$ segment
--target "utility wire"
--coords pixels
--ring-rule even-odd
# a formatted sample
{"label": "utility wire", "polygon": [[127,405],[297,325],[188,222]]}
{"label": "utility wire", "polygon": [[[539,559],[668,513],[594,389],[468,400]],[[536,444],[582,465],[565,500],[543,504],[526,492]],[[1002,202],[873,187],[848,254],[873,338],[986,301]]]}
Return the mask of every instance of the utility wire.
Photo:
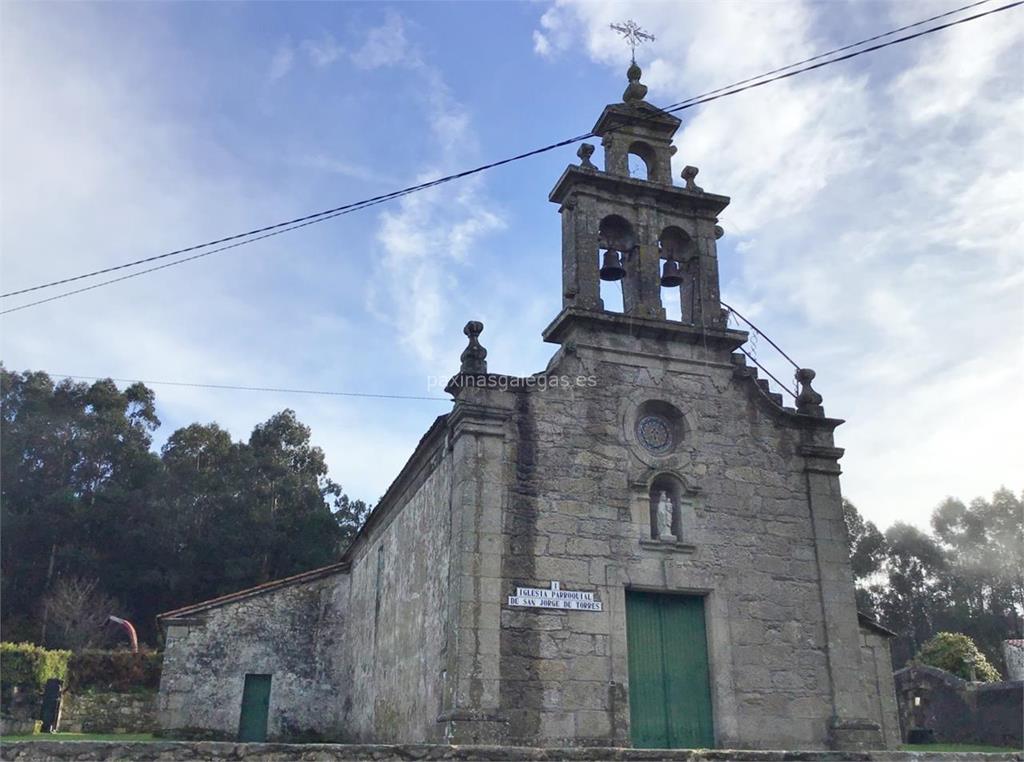
{"label": "utility wire", "polygon": [[[11,292],[0,294],[1,299],[106,273],[232,241],[237,243],[214,250],[84,288],[61,293],[56,296],[0,311],[0,315],[6,314],[189,261],[211,254],[329,219],[412,193],[479,173],[520,160],[542,154],[595,136],[593,131],[494,162],[386,194],[198,245]],[[658,110],[662,113],[674,113],[829,65],[850,59],[996,13],[1008,10],[1023,4],[1024,0],[1018,0],[1002,6],[930,28],[841,56],[763,79],[756,77],[707,93]],[[837,49],[844,50],[896,33],[898,29]],[[979,4],[975,3],[933,18],[939,18]],[[906,29],[928,22],[926,20],[900,28]],[[792,64],[773,71],[779,72],[800,64]],[[824,53],[806,60],[811,61],[831,54]],[[248,237],[261,233],[269,233],[253,238]]]}
{"label": "utility wire", "polygon": [[[587,133],[504,159],[406,188],[279,223],[181,249],[62,279],[2,294],[0,298],[5,298],[75,281],[186,253],[270,231],[286,232],[397,198],[406,195],[469,176],[578,142],[593,136],[593,133]],[[216,250],[221,251],[268,237],[265,235]],[[174,262],[176,264],[199,258],[195,256]],[[151,272],[160,268],[153,268],[143,272]],[[112,283],[122,279],[106,281]],[[75,290],[66,295],[80,292]]]}
{"label": "utility wire", "polygon": [[977,0],[977,1],[898,28],[852,43],[848,44],[778,68],[702,94],[679,102],[672,106],[679,106],[697,98],[701,98],[781,72],[838,53],[923,25],[990,2],[995,0]]}
{"label": "utility wire", "polygon": [[384,394],[284,388],[247,386],[151,380],[105,377],[97,377],[58,373],[47,373],[52,377],[95,381],[108,380],[125,383],[141,383],[149,385],[158,385],[224,390],[283,393],[330,396],[412,400],[421,400],[451,402],[448,398],[440,397]]}
{"label": "utility wire", "polygon": [[693,102],[683,101],[663,109],[666,113],[671,113],[716,100],[730,95],[748,90],[847,60],[911,40],[996,13],[1008,10],[1024,4],[1024,0],[1018,0],[1005,5],[930,28],[883,43],[869,47],[792,71],[721,92]]}
{"label": "utility wire", "polygon": [[[360,208],[413,192],[522,159],[593,137],[594,133],[586,133],[542,148],[470,170],[371,198],[286,221],[211,241],[118,265],[22,289],[0,294],[0,298],[6,298],[138,265],[255,235],[279,228],[291,226],[308,221],[333,218],[340,211]],[[666,113],[698,100],[724,91],[873,41],[977,6],[994,0],[978,0],[978,1],[866,39],[824,52],[812,57],[707,92],[673,104],[659,112]],[[181,262],[192,261],[194,257],[181,260]],[[225,247],[218,250],[223,251],[230,247]]]}

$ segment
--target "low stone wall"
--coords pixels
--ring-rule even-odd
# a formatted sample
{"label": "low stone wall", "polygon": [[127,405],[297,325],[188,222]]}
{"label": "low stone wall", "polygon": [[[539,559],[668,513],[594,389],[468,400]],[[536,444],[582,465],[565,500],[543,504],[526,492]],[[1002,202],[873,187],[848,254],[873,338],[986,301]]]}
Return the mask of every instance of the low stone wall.
{"label": "low stone wall", "polygon": [[153,691],[124,693],[120,692],[86,692],[78,694],[64,694],[59,730],[63,732],[108,733],[152,733],[156,726],[156,705],[157,693]]}
{"label": "low stone wall", "polygon": [[456,760],[464,762],[529,762],[662,760],[666,762],[844,762],[849,760],[871,762],[1024,762],[1023,753],[982,754],[978,753],[774,751],[694,750],[653,750],[604,747],[547,748],[487,746],[288,744],[247,744],[208,742],[164,742],[142,743],[92,742],[38,742],[0,744],[0,760],[57,760],[159,760],[163,761],[190,760],[202,761],[256,759],[265,762],[333,761],[358,762],[362,761],[385,762],[415,760]]}
{"label": "low stone wall", "polygon": [[4,715],[0,715],[0,737],[12,735],[30,735],[37,732],[41,724],[38,720],[22,718]]}
{"label": "low stone wall", "polygon": [[932,731],[934,743],[982,744],[1020,749],[1024,743],[1024,682],[1016,681],[989,683],[967,682],[952,674],[929,666],[915,665],[897,671],[894,676],[904,740],[913,728]]}

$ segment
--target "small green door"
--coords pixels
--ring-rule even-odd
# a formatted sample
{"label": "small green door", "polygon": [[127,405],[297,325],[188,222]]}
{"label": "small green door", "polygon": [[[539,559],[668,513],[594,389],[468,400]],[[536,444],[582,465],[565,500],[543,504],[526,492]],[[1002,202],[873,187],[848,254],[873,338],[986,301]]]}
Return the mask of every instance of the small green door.
{"label": "small green door", "polygon": [[238,739],[241,742],[266,742],[271,683],[271,674],[246,674],[243,691]]}
{"label": "small green door", "polygon": [[714,744],[703,597],[627,591],[626,600],[631,732],[633,746],[643,748],[711,748]]}

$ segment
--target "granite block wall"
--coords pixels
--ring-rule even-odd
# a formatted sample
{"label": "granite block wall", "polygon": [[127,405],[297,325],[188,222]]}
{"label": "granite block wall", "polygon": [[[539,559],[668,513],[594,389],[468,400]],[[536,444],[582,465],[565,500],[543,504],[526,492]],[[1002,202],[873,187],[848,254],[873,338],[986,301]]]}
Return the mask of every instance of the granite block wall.
{"label": "granite block wall", "polygon": [[[613,351],[579,349],[552,372],[598,379],[594,387],[521,392],[515,414],[517,469],[504,529],[505,550],[502,577],[508,595],[516,585],[545,586],[558,579],[564,589],[594,591],[605,604],[603,613],[502,610],[501,701],[511,741],[625,745],[629,743],[628,679],[624,609],[626,588],[705,594],[717,745],[750,748],[827,747],[832,708],[830,667],[823,622],[821,591],[799,434],[767,415],[732,376],[732,367],[716,360],[632,352],[628,362]],[[679,545],[651,544],[649,489],[652,480],[664,472],[678,477],[691,521]],[[637,407],[649,399],[663,400],[680,410],[684,419],[683,438],[675,452],[659,458],[637,448],[632,431]],[[840,517],[829,517],[836,541],[846,540]]]}
{"label": "granite block wall", "polygon": [[302,584],[284,587],[206,610],[185,620],[168,621],[157,712],[159,726],[167,736],[233,739],[237,736],[245,674],[272,674],[268,730],[268,739],[285,739],[322,736],[332,737],[339,732],[336,715],[323,709],[332,705],[337,686],[320,668],[315,657],[324,605],[348,585],[347,575],[337,574]]}

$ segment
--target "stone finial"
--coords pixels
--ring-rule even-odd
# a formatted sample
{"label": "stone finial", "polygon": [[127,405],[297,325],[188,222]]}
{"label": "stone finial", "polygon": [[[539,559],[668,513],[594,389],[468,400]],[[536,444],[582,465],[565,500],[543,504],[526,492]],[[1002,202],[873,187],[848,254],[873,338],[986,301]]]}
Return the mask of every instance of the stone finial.
{"label": "stone finial", "polygon": [[487,374],[487,368],[486,360],[487,351],[479,342],[478,338],[484,327],[481,321],[468,321],[464,328],[464,333],[469,339],[468,345],[460,357],[461,364],[460,373],[465,374]]}
{"label": "stone finial", "polygon": [[596,149],[592,144],[584,143],[580,145],[576,155],[580,158],[580,166],[584,169],[596,169],[596,167],[591,161],[591,157]]}
{"label": "stone finial", "polygon": [[695,184],[695,179],[700,170],[696,167],[688,164],[682,171],[681,176],[685,183],[685,188],[686,190],[699,193],[703,193],[703,189]]}
{"label": "stone finial", "polygon": [[634,61],[627,70],[627,76],[629,83],[623,95],[623,101],[627,103],[635,101],[642,101],[645,97],[648,90],[647,86],[639,82],[643,71]]}
{"label": "stone finial", "polygon": [[812,369],[800,368],[795,373],[795,378],[801,387],[796,399],[796,405],[798,412],[809,415],[824,417],[824,410],[821,404],[823,400],[822,396],[811,387],[811,383],[817,374]]}

